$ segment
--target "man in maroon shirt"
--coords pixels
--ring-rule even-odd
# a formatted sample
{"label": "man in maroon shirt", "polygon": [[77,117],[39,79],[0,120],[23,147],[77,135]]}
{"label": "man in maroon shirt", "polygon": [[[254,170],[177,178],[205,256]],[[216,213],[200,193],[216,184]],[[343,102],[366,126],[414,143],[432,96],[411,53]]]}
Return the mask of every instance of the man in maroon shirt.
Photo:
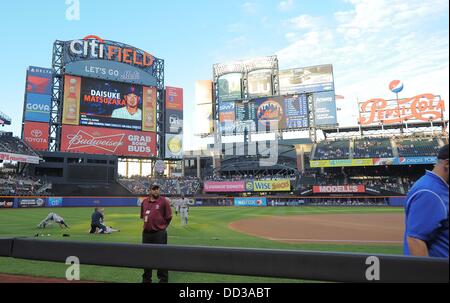
{"label": "man in maroon shirt", "polygon": [[[142,238],[142,242],[148,244],[167,244],[167,232],[166,230],[172,219],[172,213],[169,201],[160,195],[160,188],[158,184],[153,184],[150,189],[150,194],[148,198],[144,199],[141,205],[141,218],[144,221]],[[157,269],[157,276],[160,283],[168,283],[168,270],[161,269]],[[143,279],[143,283],[152,283],[152,269],[144,269]]]}

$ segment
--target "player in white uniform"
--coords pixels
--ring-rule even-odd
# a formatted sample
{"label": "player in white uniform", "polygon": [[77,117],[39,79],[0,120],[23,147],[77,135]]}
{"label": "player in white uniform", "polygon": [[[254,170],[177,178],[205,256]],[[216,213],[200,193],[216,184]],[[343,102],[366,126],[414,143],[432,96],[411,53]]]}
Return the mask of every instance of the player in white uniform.
{"label": "player in white uniform", "polygon": [[63,218],[55,213],[51,212],[52,213],[49,213],[47,217],[43,220],[40,223],[37,227],[40,228],[44,228],[49,225],[55,222],[59,224],[60,228],[65,228],[63,227],[69,228],[69,227],[65,222]]}

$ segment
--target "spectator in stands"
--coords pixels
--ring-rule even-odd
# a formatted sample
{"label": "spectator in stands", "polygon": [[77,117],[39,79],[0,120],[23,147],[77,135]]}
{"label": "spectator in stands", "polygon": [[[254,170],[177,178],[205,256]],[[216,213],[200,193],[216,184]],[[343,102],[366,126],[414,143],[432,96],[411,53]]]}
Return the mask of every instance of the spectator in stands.
{"label": "spectator in stands", "polygon": [[437,163],[432,171],[427,171],[425,175],[416,182],[408,194],[405,206],[406,219],[405,220],[406,224],[404,238],[404,255],[439,257],[449,258],[449,204],[449,145],[447,144],[439,150]]}

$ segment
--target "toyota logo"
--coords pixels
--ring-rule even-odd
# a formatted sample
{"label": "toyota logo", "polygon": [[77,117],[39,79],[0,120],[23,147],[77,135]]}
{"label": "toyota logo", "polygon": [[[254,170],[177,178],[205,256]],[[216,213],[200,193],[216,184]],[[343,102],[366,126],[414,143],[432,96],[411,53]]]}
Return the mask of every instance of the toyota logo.
{"label": "toyota logo", "polygon": [[43,134],[41,130],[35,129],[31,131],[31,135],[36,138],[39,137],[41,137]]}

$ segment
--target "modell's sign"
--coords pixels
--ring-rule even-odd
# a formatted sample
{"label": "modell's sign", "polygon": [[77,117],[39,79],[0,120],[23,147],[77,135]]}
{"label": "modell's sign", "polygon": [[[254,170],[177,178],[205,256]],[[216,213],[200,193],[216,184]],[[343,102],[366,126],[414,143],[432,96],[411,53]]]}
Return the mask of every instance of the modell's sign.
{"label": "modell's sign", "polygon": [[363,185],[342,185],[338,186],[313,186],[313,193],[365,193],[365,186]]}
{"label": "modell's sign", "polygon": [[62,132],[62,138],[61,151],[68,152],[85,153],[102,154],[122,156],[128,156],[147,157],[156,156],[156,135],[155,133],[113,129],[109,129],[89,127],[69,126],[64,126]]}
{"label": "modell's sign", "polygon": [[428,122],[442,119],[445,108],[445,102],[440,97],[433,94],[421,94],[411,98],[395,100],[386,100],[379,98],[371,99],[360,104],[360,118],[359,120],[361,125],[367,125],[380,123],[387,124],[392,124],[410,121],[421,121]]}
{"label": "modell's sign", "polygon": [[69,55],[86,59],[104,59],[136,66],[144,68],[152,66],[154,62],[154,57],[146,52],[140,50],[133,47],[128,46],[110,41],[104,40],[97,36],[91,35],[79,40],[73,40],[68,42],[68,50]]}

